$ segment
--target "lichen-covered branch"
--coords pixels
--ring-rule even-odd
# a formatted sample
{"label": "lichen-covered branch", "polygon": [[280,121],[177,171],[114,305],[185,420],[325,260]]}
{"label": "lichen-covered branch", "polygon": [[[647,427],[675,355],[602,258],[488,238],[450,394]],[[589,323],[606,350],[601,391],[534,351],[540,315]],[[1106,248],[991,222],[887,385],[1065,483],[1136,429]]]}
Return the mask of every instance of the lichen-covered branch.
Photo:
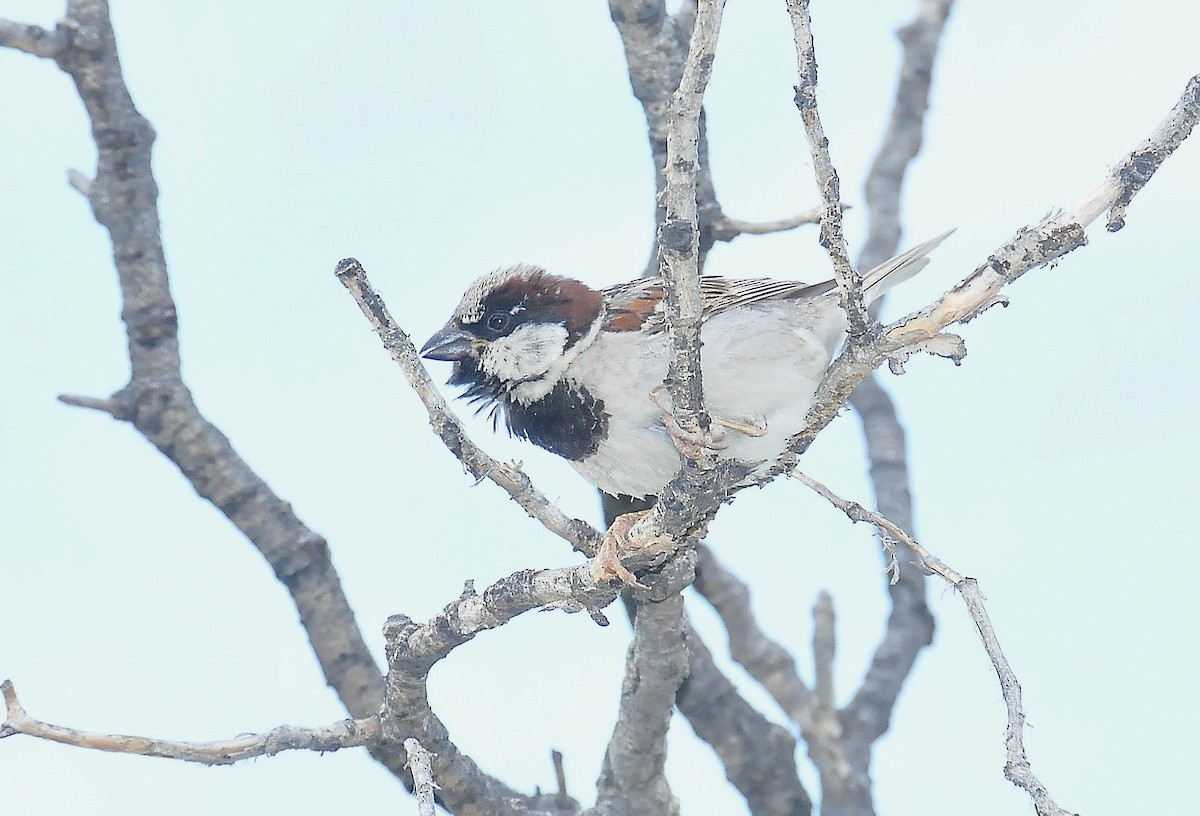
{"label": "lichen-covered branch", "polygon": [[280,726],[262,734],[247,734],[226,740],[195,742],[174,741],[136,736],[106,734],[50,724],[29,716],[20,704],[13,684],[6,679],[0,686],[6,709],[6,720],[0,727],[0,739],[19,734],[91,750],[164,758],[209,765],[225,765],[260,756],[272,756],[286,750],[305,750],[321,752],[376,745],[381,735],[379,721],[375,716],[342,721],[321,727]]}

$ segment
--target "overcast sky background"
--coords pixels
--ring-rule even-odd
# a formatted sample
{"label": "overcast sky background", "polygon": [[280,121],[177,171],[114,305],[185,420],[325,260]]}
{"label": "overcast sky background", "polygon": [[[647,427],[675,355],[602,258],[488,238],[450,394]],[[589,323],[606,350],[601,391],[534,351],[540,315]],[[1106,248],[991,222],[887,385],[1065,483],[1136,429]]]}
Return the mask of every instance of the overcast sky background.
{"label": "overcast sky background", "polygon": [[[650,244],[654,190],[641,110],[630,92],[620,42],[603,3],[210,3],[115,3],[114,22],[130,91],[156,129],[155,168],[186,377],[201,408],[303,520],[328,538],[357,617],[382,662],[381,624],[393,612],[426,619],[458,595],[466,578],[481,586],[521,568],[573,564],[577,557],[489,484],[476,487],[428,430],[422,409],[331,271],[340,257],[358,256],[402,325],[421,341],[442,324],[473,277],[524,260],[604,286],[639,274]],[[1120,234],[1090,230],[1091,245],[1011,286],[1012,303],[963,328],[970,353],[961,368],[933,357],[912,360],[904,377],[885,377],[908,427],[919,539],[956,568],[979,579],[1004,646],[1025,688],[1033,767],[1062,805],[1086,814],[1174,811],[1194,799],[1196,728],[1195,463],[1200,456],[1193,306],[1200,295],[1200,144],[1186,143],[1137,199]],[[13,679],[30,715],[79,728],[198,741],[345,716],[320,674],[288,598],[254,549],[127,425],[55,402],[58,393],[105,396],[125,383],[128,367],[108,239],[65,179],[67,167],[92,172],[95,152],[74,86],[51,62],[0,51],[0,576],[0,676]],[[937,66],[925,146],[905,186],[905,243],[958,227],[927,272],[894,295],[888,313],[900,316],[966,275],[1020,226],[1081,198],[1164,117],[1197,67],[1197,8],[1170,0],[1015,1],[957,6]],[[571,793],[589,803],[618,698],[628,628],[618,609],[605,630],[579,615],[530,614],[459,649],[432,672],[429,694],[455,741],[488,771],[523,790],[553,787],[550,748],[564,751]],[[360,751],[283,755],[219,769],[95,753],[17,737],[0,742],[0,807],[6,815],[416,812],[397,782]],[[997,683],[957,594],[930,581],[938,634],[911,676],[873,765],[880,814],[1030,814],[1033,810],[1002,775],[1004,710]],[[741,496],[712,526],[710,544],[752,587],[760,620],[810,674],[811,603],[828,588],[838,609],[840,700],[854,692],[888,612],[874,539],[791,482]],[[817,203],[800,122],[791,102],[795,57],[783,2],[743,0],[728,7],[707,105],[714,181],[727,214],[773,220]],[[814,3],[822,111],[847,200],[851,242],[865,234],[861,186],[890,108],[900,50],[892,31],[912,17],[916,2]],[[740,239],[711,253],[712,273],[818,279],[829,273],[812,231]],[[709,752],[677,717],[669,775],[686,814],[744,813]],[[472,423],[475,438],[497,457],[518,459],[567,512],[597,520],[596,495],[561,461]],[[802,467],[846,496],[870,503],[856,421],[849,414],[826,431]],[[0,17],[52,26],[62,5],[48,0],[0,0]],[[689,596],[690,608],[719,655],[724,638],[702,600]],[[749,697],[783,718],[733,666]]]}

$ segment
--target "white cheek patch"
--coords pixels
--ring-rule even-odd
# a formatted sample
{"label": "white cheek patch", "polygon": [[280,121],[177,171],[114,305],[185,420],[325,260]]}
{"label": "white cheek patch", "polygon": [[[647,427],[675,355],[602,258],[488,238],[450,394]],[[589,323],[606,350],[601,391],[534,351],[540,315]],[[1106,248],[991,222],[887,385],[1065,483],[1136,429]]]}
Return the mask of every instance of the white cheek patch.
{"label": "white cheek patch", "polygon": [[481,358],[481,366],[485,372],[507,383],[514,383],[542,376],[562,359],[568,336],[567,328],[557,323],[527,323],[520,326],[510,334],[489,343]]}

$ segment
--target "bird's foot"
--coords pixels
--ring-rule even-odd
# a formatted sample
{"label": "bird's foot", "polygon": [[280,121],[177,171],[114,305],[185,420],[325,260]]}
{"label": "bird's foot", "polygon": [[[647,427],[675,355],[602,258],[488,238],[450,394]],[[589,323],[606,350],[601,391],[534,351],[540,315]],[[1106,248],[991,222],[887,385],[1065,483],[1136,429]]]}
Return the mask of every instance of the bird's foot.
{"label": "bird's foot", "polygon": [[693,432],[684,429],[674,420],[673,407],[669,391],[665,386],[660,385],[651,390],[650,395],[653,402],[662,410],[664,425],[676,448],[680,455],[693,461],[699,461],[712,452],[723,450],[728,446],[725,429],[715,421],[708,429]]}
{"label": "bird's foot", "polygon": [[606,532],[592,564],[592,574],[596,581],[602,583],[617,579],[627,586],[636,589],[647,589],[628,568],[624,566],[619,557],[622,550],[627,552],[638,548],[638,544],[630,538],[630,533],[635,524],[650,511],[644,510],[624,514],[617,517]]}

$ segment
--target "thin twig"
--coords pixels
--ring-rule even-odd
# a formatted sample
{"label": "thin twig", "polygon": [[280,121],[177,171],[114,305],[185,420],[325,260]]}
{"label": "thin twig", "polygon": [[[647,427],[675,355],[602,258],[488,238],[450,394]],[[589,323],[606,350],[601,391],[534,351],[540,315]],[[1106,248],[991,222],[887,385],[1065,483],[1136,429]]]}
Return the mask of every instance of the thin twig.
{"label": "thin twig", "polygon": [[[820,223],[824,208],[817,207],[787,218],[764,222],[753,222],[734,219],[724,215],[712,222],[710,226],[715,239],[727,241],[744,234],[764,235],[787,231],[809,224]],[[850,205],[841,203],[841,208],[844,212]]]}
{"label": "thin twig", "polygon": [[[1147,141],[1121,159],[1102,183],[1070,210],[1055,213],[1035,225],[1022,227],[1009,242],[997,249],[984,264],[928,306],[889,325],[868,342],[861,343],[839,356],[825,373],[809,413],[807,428],[792,438],[789,447],[791,454],[803,454],[818,434],[835,416],[858,384],[886,360],[901,360],[910,353],[927,349],[957,357],[966,352],[941,345],[954,337],[941,333],[948,325],[970,321],[992,306],[1005,303],[1000,290],[1030,270],[1048,264],[1087,242],[1084,228],[1106,210],[1132,198],[1142,187],[1134,178],[1123,178],[1119,169],[1150,156],[1159,165],[1182,143],[1200,118],[1200,75],[1189,80],[1183,96]],[[783,456],[765,480],[795,467],[795,456]]]}
{"label": "thin twig", "polygon": [[1071,812],[1057,805],[1039,779],[1033,774],[1023,742],[1025,718],[1020,685],[1001,648],[999,640],[987,614],[982,594],[975,579],[964,576],[927,550],[905,531],[881,515],[839,496],[821,483],[803,474],[793,474],[855,522],[864,521],[905,544],[918,559],[918,565],[929,572],[940,576],[958,590],[979,633],[986,653],[998,677],[1007,712],[1005,777],[1029,793],[1039,816],[1071,816]]}
{"label": "thin twig", "polygon": [[119,419],[129,419],[121,415],[122,407],[116,404],[112,399],[104,398],[97,398],[79,395],[62,394],[57,397],[59,401],[66,405],[94,410],[104,413]]}
{"label": "thin twig", "polygon": [[554,769],[557,788],[557,796],[560,801],[565,802],[570,799],[567,786],[563,752],[556,749],[551,751],[552,764]]}
{"label": "thin twig", "polygon": [[434,816],[435,810],[435,793],[436,785],[433,778],[430,755],[416,738],[410,738],[404,740],[403,744],[408,760],[408,766],[413,776],[413,791],[418,803],[418,816]]}
{"label": "thin twig", "polygon": [[322,727],[279,726],[266,733],[242,735],[228,740],[189,742],[85,731],[51,724],[30,717],[21,706],[12,683],[6,679],[0,686],[4,698],[7,718],[0,730],[0,738],[19,734],[86,749],[172,759],[208,765],[225,765],[260,756],[272,756],[286,750],[305,750],[321,752],[376,745],[382,734],[377,716],[344,720]]}
{"label": "thin twig", "polygon": [[823,205],[821,219],[821,244],[829,254],[841,297],[842,306],[848,317],[848,342],[852,344],[867,335],[874,323],[864,304],[861,275],[850,264],[848,247],[842,228],[840,182],[829,153],[828,141],[821,122],[816,100],[817,68],[807,0],[787,0],[787,7],[793,26],[797,54],[799,82],[796,88],[795,103],[801,115]]}

